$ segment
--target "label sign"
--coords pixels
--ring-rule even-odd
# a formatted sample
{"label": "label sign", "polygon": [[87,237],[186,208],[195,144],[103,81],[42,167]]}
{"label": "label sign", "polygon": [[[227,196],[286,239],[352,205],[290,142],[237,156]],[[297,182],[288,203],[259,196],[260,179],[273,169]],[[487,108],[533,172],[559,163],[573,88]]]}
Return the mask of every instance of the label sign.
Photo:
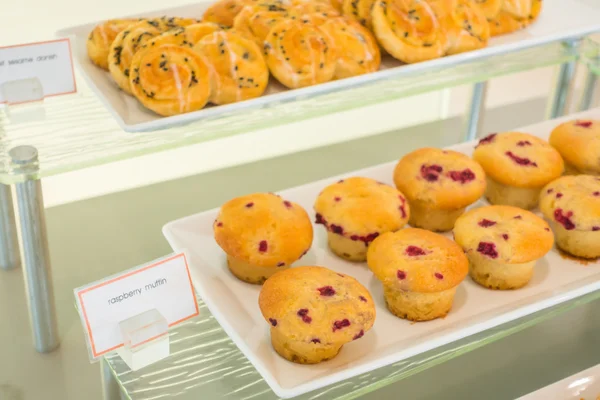
{"label": "label sign", "polygon": [[[4,47],[0,47],[0,89],[7,83],[15,81],[22,81],[37,78],[41,84],[44,97],[75,93],[76,85],[70,43],[68,38],[44,42],[25,44]],[[0,90],[0,103],[13,102],[6,96],[6,90]],[[18,94],[14,94],[13,98],[23,98]],[[38,99],[22,100],[21,102],[32,101]]]}
{"label": "label sign", "polygon": [[170,327],[198,315],[199,311],[185,255],[180,253],[153,262],[74,290],[78,308],[89,346],[91,358],[95,359],[124,345],[119,327],[119,322],[155,308],[162,314]]}

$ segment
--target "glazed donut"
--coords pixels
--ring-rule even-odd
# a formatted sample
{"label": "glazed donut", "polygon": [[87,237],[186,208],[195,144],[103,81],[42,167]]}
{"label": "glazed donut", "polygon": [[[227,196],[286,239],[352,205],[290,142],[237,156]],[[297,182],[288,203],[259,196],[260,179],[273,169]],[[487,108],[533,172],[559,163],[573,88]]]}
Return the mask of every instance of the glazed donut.
{"label": "glazed donut", "polygon": [[374,32],[381,46],[395,58],[406,63],[414,63],[441,57],[446,52],[448,39],[433,10],[429,4],[420,0],[377,0],[374,6],[372,15]]}
{"label": "glazed donut", "polygon": [[206,36],[222,29],[220,25],[208,22],[201,23],[197,23],[182,27],[174,28],[155,37],[145,44],[143,47],[150,46],[158,46],[167,44],[171,44],[181,46],[193,47],[199,40]]}
{"label": "glazed donut", "polygon": [[338,54],[334,77],[334,79],[341,79],[376,71],[379,69],[381,58],[378,44],[370,31],[357,22],[344,17],[331,18],[323,24],[321,28],[332,38],[336,49],[341,50]]}
{"label": "glazed donut", "polygon": [[157,20],[144,20],[128,27],[117,35],[110,47],[108,58],[108,69],[113,79],[120,88],[127,93],[131,95],[130,82],[130,65],[136,51],[146,42],[162,32],[155,24]]}
{"label": "glazed donut", "polygon": [[323,30],[309,21],[290,20],[282,20],[274,26],[265,40],[264,48],[268,67],[271,72],[281,83],[289,88],[299,88],[329,81],[334,77],[336,66],[336,52],[332,38]]}
{"label": "glazed donut", "polygon": [[430,0],[430,3],[435,12],[442,27],[445,31],[448,39],[448,43],[447,54],[455,54],[478,49],[486,46],[490,36],[490,28],[487,20],[480,7],[470,0]]}
{"label": "glazed donut", "polygon": [[372,11],[376,0],[342,0],[342,11],[343,15],[356,21],[371,30],[373,29],[372,22]]}
{"label": "glazed donut", "polygon": [[86,44],[89,58],[93,63],[103,69],[108,70],[108,57],[110,46],[118,34],[129,26],[139,21],[136,19],[115,19],[113,20],[109,20],[97,25],[90,33]]}
{"label": "glazed donut", "polygon": [[131,62],[130,85],[132,93],[145,107],[162,116],[170,116],[197,110],[203,108],[207,102],[210,95],[210,84],[209,69],[203,57],[188,47],[167,44],[160,46],[148,46],[138,51]]}
{"label": "glazed donut", "polygon": [[253,40],[233,31],[220,31],[204,37],[193,49],[204,56],[209,66],[211,80],[211,91],[210,102],[217,104],[226,104],[258,97],[264,92],[268,83],[269,75],[267,67],[259,46]]}

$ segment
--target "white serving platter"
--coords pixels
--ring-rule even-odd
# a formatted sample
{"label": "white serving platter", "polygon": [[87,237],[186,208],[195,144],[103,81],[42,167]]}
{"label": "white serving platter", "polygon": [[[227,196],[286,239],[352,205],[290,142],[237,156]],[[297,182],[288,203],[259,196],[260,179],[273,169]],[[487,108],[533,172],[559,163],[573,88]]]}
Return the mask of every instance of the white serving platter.
{"label": "white serving platter", "polygon": [[595,366],[547,386],[539,390],[519,398],[518,400],[596,400],[600,399],[600,364]]}
{"label": "white serving platter", "polygon": [[[264,107],[270,104],[293,100],[298,97],[304,97],[345,89],[388,78],[423,72],[443,67],[448,68],[455,65],[558,41],[581,37],[600,31],[600,1],[596,4],[587,0],[544,0],[544,8],[538,20],[526,29],[515,33],[492,39],[488,47],[480,50],[446,57],[418,64],[404,65],[391,58],[385,58],[382,62],[382,69],[374,73],[300,89],[288,90],[272,80],[264,96],[258,98],[221,106],[210,106],[198,111],[170,117],[161,117],[146,109],[134,98],[121,91],[114,83],[108,73],[92,64],[87,55],[86,42],[90,32],[96,24],[88,24],[64,29],[57,32],[58,36],[71,38],[74,58],[88,84],[99,97],[123,129],[132,132],[160,129],[197,120],[243,110]],[[200,18],[210,3],[198,3],[191,5],[154,11],[125,17],[152,17],[165,15],[185,17]],[[115,18],[124,17],[116,14]]]}
{"label": "white serving platter", "polygon": [[[386,308],[380,283],[372,275],[364,263],[350,263],[337,258],[328,249],[325,229],[316,225],[313,246],[306,256],[294,265],[320,265],[355,277],[372,293],[377,309],[377,319],[373,329],[360,340],[345,345],[338,356],[327,362],[311,366],[296,365],[278,356],[272,348],[269,337],[269,326],[263,319],[258,307],[259,286],[244,283],[233,276],[227,269],[225,255],[214,240],[212,226],[219,209],[214,209],[167,223],[162,230],[173,250],[187,252],[194,286],[217,320],[278,396],[288,398],[327,386],[402,360],[600,289],[600,260],[586,264],[562,257],[555,248],[538,262],[532,282],[524,288],[514,291],[493,291],[480,287],[468,278],[459,287],[452,310],[446,318],[422,323],[413,323],[394,317]],[[392,185],[393,169],[396,163],[392,162],[333,177],[280,192],[283,197],[298,203],[306,209],[314,220],[313,204],[319,192],[326,186],[340,179],[352,176],[366,176]],[[560,120],[554,120],[521,129],[545,139]],[[450,147],[470,155],[476,142],[472,142]],[[576,117],[600,119],[600,108]],[[476,206],[486,204],[482,200]]]}

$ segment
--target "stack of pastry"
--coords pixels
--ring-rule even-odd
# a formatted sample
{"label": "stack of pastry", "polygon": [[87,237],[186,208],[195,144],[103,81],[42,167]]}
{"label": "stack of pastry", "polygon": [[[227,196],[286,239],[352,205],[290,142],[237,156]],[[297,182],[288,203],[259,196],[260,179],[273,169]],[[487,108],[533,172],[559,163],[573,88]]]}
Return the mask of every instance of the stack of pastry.
{"label": "stack of pastry", "polygon": [[137,98],[145,107],[163,116],[168,116],[198,110],[209,103],[221,105],[258,97],[266,90],[270,74],[287,88],[298,88],[377,71],[381,62],[380,47],[395,58],[405,63],[413,63],[485,47],[491,35],[506,33],[526,26],[538,16],[542,0],[219,0],[207,9],[201,21],[188,18],[118,19],[99,24],[90,34],[87,45],[91,61],[109,72],[118,87]]}

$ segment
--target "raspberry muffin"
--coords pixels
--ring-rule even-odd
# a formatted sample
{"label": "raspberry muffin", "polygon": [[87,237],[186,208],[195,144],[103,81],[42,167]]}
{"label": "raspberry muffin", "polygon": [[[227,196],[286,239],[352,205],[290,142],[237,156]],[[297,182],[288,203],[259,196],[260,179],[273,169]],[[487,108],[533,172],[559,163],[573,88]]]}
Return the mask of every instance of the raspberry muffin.
{"label": "raspberry muffin", "polygon": [[540,198],[540,209],[549,222],[555,234],[557,246],[564,251],[576,256],[584,258],[595,258],[600,257],[600,177],[585,175],[565,176],[552,182],[543,189]]}
{"label": "raspberry muffin", "polygon": [[485,191],[485,174],[481,167],[466,155],[454,151],[431,148],[422,148],[408,154],[401,159],[394,170],[394,180],[396,187],[406,195],[411,208],[410,225],[421,228],[434,231],[447,231],[452,229],[456,220],[464,211],[466,207],[479,199]]}
{"label": "raspberry muffin", "polygon": [[270,325],[271,342],[276,352],[287,360],[302,364],[313,364],[328,360],[336,356],[344,344],[361,338],[374,324],[376,313],[374,303],[367,289],[352,277],[334,272],[326,268],[315,266],[305,266],[278,272],[267,280],[261,290],[259,297],[259,306],[264,318]]}
{"label": "raspberry muffin", "polygon": [[313,238],[313,231],[311,222],[307,213],[300,205],[283,199],[279,196],[272,193],[256,193],[232,199],[223,205],[214,223],[213,228],[216,241],[227,255],[227,263],[230,270],[237,278],[249,283],[261,284],[277,271],[288,268],[291,264],[303,256],[310,248]]}
{"label": "raspberry muffin", "polygon": [[324,225],[328,233],[328,244],[332,251],[341,258],[352,261],[365,261],[368,244],[382,233],[399,230],[407,223],[410,214],[409,207],[403,194],[392,187],[368,178],[355,177],[342,180],[325,188],[319,195],[314,206],[316,213],[316,223]]}
{"label": "raspberry muffin", "polygon": [[383,285],[385,301],[389,310],[398,317],[414,321],[426,321],[445,316],[451,309],[457,286],[461,283],[468,273],[468,260],[460,247],[451,240],[441,235],[425,230],[414,228],[409,228],[393,233],[386,233],[377,238],[369,247],[367,259],[368,266]]}
{"label": "raspberry muffin", "polygon": [[457,220],[454,230],[455,241],[463,248],[470,262],[470,274],[474,281],[487,288],[501,290],[517,289],[526,285],[532,277],[537,260],[544,256],[553,246],[553,236],[548,225],[543,219],[528,211],[510,206],[488,206],[470,210]]}
{"label": "raspberry muffin", "polygon": [[567,173],[572,174],[579,174],[600,175],[600,121],[592,120],[574,120],[562,124],[558,126],[552,131],[549,141],[552,146],[558,150],[564,160]]}
{"label": "raspberry muffin", "polygon": [[487,187],[485,195],[490,204],[515,206],[525,209],[532,209],[538,204],[540,191],[545,185],[562,175],[564,168],[564,163],[559,153],[545,141],[529,134],[514,132],[492,134],[480,140],[472,156],[484,168],[487,178]]}

